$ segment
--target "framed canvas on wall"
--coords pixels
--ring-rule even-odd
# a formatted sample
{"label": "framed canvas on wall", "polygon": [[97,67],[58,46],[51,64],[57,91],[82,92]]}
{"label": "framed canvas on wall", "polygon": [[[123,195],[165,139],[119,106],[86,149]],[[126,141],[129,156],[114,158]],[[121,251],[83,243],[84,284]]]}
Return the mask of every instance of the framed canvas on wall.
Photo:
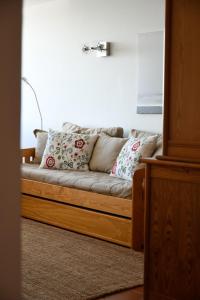
{"label": "framed canvas on wall", "polygon": [[137,114],[162,114],[163,100],[163,67],[164,51],[163,46],[164,42],[163,35],[163,31],[155,31],[157,32],[139,33],[138,36],[137,46],[138,50],[138,85],[137,108]]}

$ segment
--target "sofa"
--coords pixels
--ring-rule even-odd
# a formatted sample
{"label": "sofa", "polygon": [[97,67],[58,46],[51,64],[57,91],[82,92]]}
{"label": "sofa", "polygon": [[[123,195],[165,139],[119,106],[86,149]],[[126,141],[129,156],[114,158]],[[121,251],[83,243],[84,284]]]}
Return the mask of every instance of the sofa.
{"label": "sofa", "polygon": [[[60,169],[56,167],[50,169],[46,164],[47,158],[42,168],[41,166],[44,159],[48,154],[47,146],[49,133],[36,130],[35,133],[37,140],[37,144],[36,148],[21,149],[22,166],[21,168],[22,180],[22,216],[28,218],[98,238],[132,248],[136,250],[142,250],[144,238],[144,181],[145,171],[143,165],[138,163],[133,173],[131,180],[127,180],[116,176],[111,176],[114,169],[114,165],[120,153],[127,143],[129,139],[123,137],[123,129],[118,127],[112,128],[83,128],[77,125],[67,122],[63,124],[62,131],[66,133],[64,137],[72,138],[77,134],[78,138],[81,134],[85,137],[87,135],[95,140],[87,168],[83,165],[79,164],[78,169],[71,169],[69,163]],[[152,133],[145,132],[136,130],[132,130],[130,135],[137,139],[152,136]],[[160,135],[157,135],[156,144],[151,155],[159,155],[161,152],[162,143]],[[55,138],[58,134],[53,132]]]}

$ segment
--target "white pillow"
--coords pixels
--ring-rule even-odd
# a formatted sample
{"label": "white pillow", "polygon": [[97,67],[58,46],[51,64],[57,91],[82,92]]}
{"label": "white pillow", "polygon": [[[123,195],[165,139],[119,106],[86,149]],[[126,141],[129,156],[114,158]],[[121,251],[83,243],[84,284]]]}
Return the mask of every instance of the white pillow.
{"label": "white pillow", "polygon": [[132,180],[132,177],[136,167],[138,166],[140,158],[145,157],[151,156],[154,151],[156,147],[157,137],[157,135],[154,136],[144,137],[140,139],[139,138],[131,137],[126,143],[121,150],[113,167],[110,175],[113,176],[128,180]]}
{"label": "white pillow", "polygon": [[60,169],[83,170],[88,170],[88,165],[93,149],[95,143],[99,135],[91,135],[71,133],[71,134],[55,131],[50,129],[48,135],[48,139],[46,147],[41,161],[40,168],[55,169]]}
{"label": "white pillow", "polygon": [[39,131],[35,132],[35,133],[37,140],[37,144],[35,150],[35,155],[34,162],[37,163],[41,163],[42,158],[46,145],[48,137],[48,132],[44,131]]}

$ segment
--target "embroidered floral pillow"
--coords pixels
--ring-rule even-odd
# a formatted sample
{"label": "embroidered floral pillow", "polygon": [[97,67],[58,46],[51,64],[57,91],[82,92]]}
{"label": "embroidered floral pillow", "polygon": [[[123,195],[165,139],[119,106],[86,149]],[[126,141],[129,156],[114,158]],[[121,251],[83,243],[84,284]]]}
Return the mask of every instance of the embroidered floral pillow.
{"label": "embroidered floral pillow", "polygon": [[41,161],[40,168],[55,169],[59,169],[84,170],[88,170],[88,165],[93,149],[95,143],[98,137],[98,135],[77,134],[75,133],[70,134],[62,132],[58,132],[50,129],[48,134],[48,138],[46,147]]}
{"label": "embroidered floral pillow", "polygon": [[151,156],[155,149],[157,140],[157,135],[154,136],[144,137],[140,139],[133,137],[129,138],[129,139],[123,147],[119,154],[110,174],[112,176],[119,177],[128,180],[132,180],[132,177],[135,169],[139,163],[140,158],[145,157]]}

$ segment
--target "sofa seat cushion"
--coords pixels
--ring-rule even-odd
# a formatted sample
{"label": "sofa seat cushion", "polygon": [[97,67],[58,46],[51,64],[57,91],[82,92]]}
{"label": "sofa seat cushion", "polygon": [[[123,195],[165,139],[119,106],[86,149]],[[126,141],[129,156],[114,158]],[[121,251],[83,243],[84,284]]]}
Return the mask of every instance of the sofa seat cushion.
{"label": "sofa seat cushion", "polygon": [[99,172],[87,171],[58,170],[53,170],[43,169],[39,168],[39,164],[22,164],[21,170],[22,178],[58,185],[73,188],[94,192],[107,195],[114,196],[122,198],[130,198],[132,191],[132,182],[128,181],[118,178],[109,176],[109,174]]}

